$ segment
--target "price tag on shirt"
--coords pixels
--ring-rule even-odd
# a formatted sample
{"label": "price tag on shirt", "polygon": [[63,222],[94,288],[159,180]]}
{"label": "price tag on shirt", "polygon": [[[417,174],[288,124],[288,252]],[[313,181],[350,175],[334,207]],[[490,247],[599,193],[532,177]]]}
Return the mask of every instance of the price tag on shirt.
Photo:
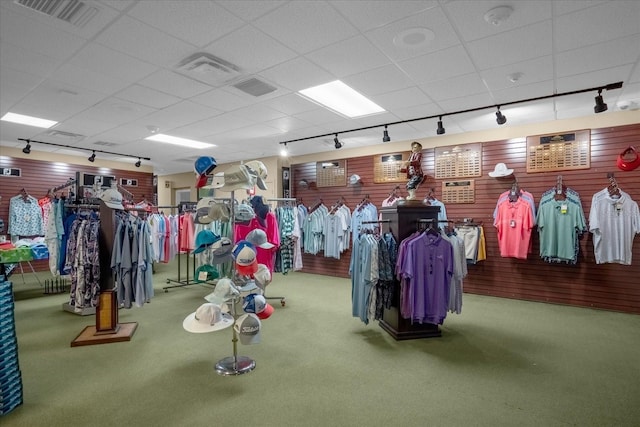
{"label": "price tag on shirt", "polygon": [[512,219],[511,221],[510,219],[510,226],[511,228],[515,228],[516,226],[516,221]]}
{"label": "price tag on shirt", "polygon": [[198,280],[201,281],[206,281],[208,278],[208,272],[206,271],[200,271],[198,275]]}
{"label": "price tag on shirt", "polygon": [[623,204],[620,202],[616,202],[614,206],[615,206],[616,211],[619,212],[622,210]]}
{"label": "price tag on shirt", "polygon": [[561,204],[561,206],[560,210],[562,214],[566,214],[568,210],[568,205],[566,203],[562,203],[564,204]]}

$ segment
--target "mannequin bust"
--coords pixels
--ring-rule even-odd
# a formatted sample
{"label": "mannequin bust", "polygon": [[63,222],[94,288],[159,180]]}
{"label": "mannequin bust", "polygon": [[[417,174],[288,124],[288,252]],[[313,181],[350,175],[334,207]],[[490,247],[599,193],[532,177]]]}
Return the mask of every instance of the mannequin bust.
{"label": "mannequin bust", "polygon": [[411,154],[408,160],[406,161],[403,169],[406,169],[407,177],[409,180],[406,185],[406,188],[409,193],[406,200],[416,200],[416,191],[424,179],[421,163],[422,159],[422,146],[419,142],[415,141],[411,143]]}

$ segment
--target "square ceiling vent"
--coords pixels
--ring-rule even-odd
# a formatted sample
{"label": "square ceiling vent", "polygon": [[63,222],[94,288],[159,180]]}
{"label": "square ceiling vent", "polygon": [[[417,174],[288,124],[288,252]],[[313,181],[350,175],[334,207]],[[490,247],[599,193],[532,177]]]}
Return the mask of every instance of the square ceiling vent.
{"label": "square ceiling vent", "polygon": [[86,1],[74,0],[14,0],[14,3],[35,11],[61,20],[80,28],[84,27],[99,11],[99,9]]}
{"label": "square ceiling vent", "polygon": [[178,64],[177,69],[182,74],[203,82],[216,85],[225,84],[234,80],[241,76],[240,68],[233,64],[211,54],[199,52],[189,56]]}

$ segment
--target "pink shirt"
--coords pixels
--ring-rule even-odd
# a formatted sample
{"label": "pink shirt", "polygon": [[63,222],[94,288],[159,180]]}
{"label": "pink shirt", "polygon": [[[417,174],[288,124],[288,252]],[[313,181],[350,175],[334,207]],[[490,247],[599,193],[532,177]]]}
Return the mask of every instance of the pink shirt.
{"label": "pink shirt", "polygon": [[263,227],[255,216],[247,225],[239,223],[235,225],[234,234],[235,243],[241,240],[244,240],[250,231],[254,229],[260,229],[266,232],[267,237],[267,241],[275,245],[273,248],[269,249],[257,248],[257,257],[258,263],[266,265],[271,272],[273,272],[275,267],[275,256],[280,244],[280,234],[277,219],[273,212],[269,212],[265,219],[266,227]]}
{"label": "pink shirt", "polygon": [[502,203],[498,206],[497,215],[494,224],[498,231],[498,239],[501,256],[522,259],[526,259],[529,247],[533,225],[530,205],[526,202],[519,198],[516,202],[506,202]]}

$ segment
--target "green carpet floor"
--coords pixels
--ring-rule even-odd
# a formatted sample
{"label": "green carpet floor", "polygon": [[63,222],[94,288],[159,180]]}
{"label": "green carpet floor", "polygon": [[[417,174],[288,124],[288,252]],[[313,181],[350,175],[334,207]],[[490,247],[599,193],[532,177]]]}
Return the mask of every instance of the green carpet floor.
{"label": "green carpet floor", "polygon": [[61,310],[67,295],[45,295],[31,274],[13,276],[16,326],[24,391],[24,404],[0,419],[1,427],[26,426],[368,426],[640,426],[640,316],[618,313],[465,294],[462,315],[449,315],[442,329],[442,338],[396,341],[374,322],[366,325],[351,316],[350,280],[299,273],[276,274],[266,296],[286,296],[285,306],[271,299],[276,312],[264,322],[260,345],[238,346],[238,354],[252,357],[258,366],[246,375],[226,377],[215,374],[214,364],[233,353],[231,329],[205,334],[192,334],[182,330],[182,319],[199,306],[211,288],[199,285],[162,291],[167,278],[176,278],[176,263],[156,266],[155,284],[156,296],[145,307],[119,311],[120,322],[138,322],[137,330],[130,342],[73,347],[69,344],[87,325],[96,325],[94,316],[79,316]]}

